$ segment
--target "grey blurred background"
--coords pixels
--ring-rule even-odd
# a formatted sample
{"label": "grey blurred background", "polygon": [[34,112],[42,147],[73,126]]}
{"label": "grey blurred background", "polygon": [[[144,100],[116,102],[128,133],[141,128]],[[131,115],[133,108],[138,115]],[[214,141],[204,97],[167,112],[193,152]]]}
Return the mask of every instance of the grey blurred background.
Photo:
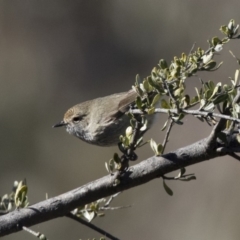
{"label": "grey blurred background", "polygon": [[[169,62],[175,55],[179,55],[183,52],[189,52],[194,42],[206,50],[207,40],[216,35],[222,36],[218,29],[233,17],[240,24],[240,0],[220,1],[174,0],[170,1],[114,0],[85,1],[1,0],[0,5],[0,131],[1,138],[0,150],[0,195],[11,191],[12,181],[26,178],[29,186],[29,196],[31,204],[44,200],[47,192],[50,198],[106,175],[104,162],[109,160],[116,148],[102,148],[89,145],[67,134],[64,129],[52,129],[51,126],[61,120],[65,111],[74,104],[93,98],[127,90],[134,84],[136,74],[140,74],[142,78],[150,74],[151,70],[162,57]],[[206,162],[187,168],[188,173],[195,172],[198,181],[187,182],[167,182],[174,192],[174,197],[168,196],[163,189],[161,178],[144,185],[124,192],[113,202],[112,206],[133,205],[130,209],[107,212],[106,217],[94,220],[94,224],[108,231],[121,239],[157,239],[180,240],[193,239],[197,240],[208,239],[240,239],[240,212],[239,208],[240,188],[240,163],[232,159],[224,157]],[[66,218],[59,218],[33,227],[34,230],[42,232],[50,239],[86,239],[101,236],[87,228]],[[167,151],[184,146],[207,136],[212,129],[207,125],[202,123],[188,115],[183,126],[174,126]],[[227,82],[229,76],[233,76],[237,65],[228,52],[230,49],[240,58],[240,41],[234,41],[227,45],[216,59],[224,59],[224,64],[220,71],[209,74],[200,74],[204,81],[210,80]],[[161,115],[153,130],[147,133],[145,139],[152,137],[158,142],[162,141],[164,135],[159,131],[167,116]],[[27,232],[20,232],[3,238],[8,240],[19,239],[34,239]],[[138,152],[141,160],[153,155],[150,148],[146,146]],[[190,93],[195,85],[199,85],[197,78],[190,78],[188,83]]]}

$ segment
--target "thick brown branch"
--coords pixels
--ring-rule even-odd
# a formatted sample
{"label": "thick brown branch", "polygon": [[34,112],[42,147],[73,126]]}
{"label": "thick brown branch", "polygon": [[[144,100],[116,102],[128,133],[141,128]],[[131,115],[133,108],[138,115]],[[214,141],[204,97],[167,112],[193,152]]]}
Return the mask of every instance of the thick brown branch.
{"label": "thick brown branch", "polygon": [[59,217],[62,217],[77,207],[97,200],[98,199],[109,196],[118,192],[129,189],[148,182],[163,175],[178,169],[220,156],[226,155],[225,153],[217,152],[216,149],[210,149],[208,145],[209,139],[205,138],[195,143],[172,152],[159,156],[155,156],[141,162],[129,168],[129,170],[120,176],[120,185],[114,186],[115,175],[108,175],[78,188],[58,196],[38,203],[28,207],[28,208],[16,210],[0,217],[0,236],[2,236],[22,230],[22,226],[31,226],[46,221]]}

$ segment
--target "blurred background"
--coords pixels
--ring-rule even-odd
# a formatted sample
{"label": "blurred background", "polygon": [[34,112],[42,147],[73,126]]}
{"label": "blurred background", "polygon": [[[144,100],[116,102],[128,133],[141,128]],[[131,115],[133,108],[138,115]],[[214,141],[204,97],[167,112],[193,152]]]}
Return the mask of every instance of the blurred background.
{"label": "blurred background", "polygon": [[[99,1],[35,0],[1,0],[0,5],[0,131],[1,138],[0,151],[0,195],[10,192],[14,180],[27,179],[29,190],[29,199],[31,204],[44,200],[46,196],[53,197],[106,175],[104,163],[110,159],[114,152],[118,151],[117,147],[103,148],[89,145],[67,134],[64,129],[52,129],[51,126],[61,120],[65,111],[73,105],[86,100],[130,89],[134,82],[137,73],[143,78],[148,75],[162,57],[169,62],[175,55],[179,56],[183,52],[189,52],[194,42],[205,50],[208,46],[207,40],[214,36],[223,37],[218,28],[233,18],[240,24],[240,0],[214,0],[210,1],[184,0],[180,1],[152,0],[147,1],[137,0],[103,0]],[[198,181],[184,182],[167,182],[174,192],[172,197],[168,196],[162,186],[162,179],[157,179],[149,183],[124,192],[113,202],[112,206],[134,205],[130,208],[108,212],[104,218],[95,219],[93,223],[121,239],[176,239],[180,240],[193,239],[240,239],[240,212],[239,208],[240,188],[240,163],[232,159],[223,157],[189,167],[186,172],[196,174]],[[50,239],[76,239],[99,238],[101,235],[67,218],[60,218],[31,227],[36,231],[42,232]],[[179,148],[208,136],[212,128],[187,115],[184,126],[174,126],[166,152]],[[201,73],[199,76],[205,81],[209,80],[229,82],[228,77],[233,76],[238,66],[228,51],[231,50],[240,58],[240,41],[236,40],[230,42],[215,59],[224,60],[224,64],[219,71],[208,74]],[[166,119],[166,115],[161,115],[153,129],[146,134],[145,139],[154,138],[156,142],[162,142],[164,135],[160,130]],[[24,231],[4,237],[7,240],[20,239],[29,240],[34,238]],[[138,151],[139,161],[154,155],[148,145]],[[199,81],[197,77],[186,80],[190,95],[195,86],[199,86]]]}

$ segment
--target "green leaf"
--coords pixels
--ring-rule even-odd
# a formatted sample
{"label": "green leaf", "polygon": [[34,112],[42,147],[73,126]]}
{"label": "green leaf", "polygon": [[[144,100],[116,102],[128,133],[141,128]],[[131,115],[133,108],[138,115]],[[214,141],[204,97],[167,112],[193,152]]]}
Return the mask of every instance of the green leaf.
{"label": "green leaf", "polygon": [[148,91],[152,90],[152,88],[148,81],[146,80],[148,79],[144,79],[143,84],[143,86],[146,92],[150,92]]}
{"label": "green leaf", "polygon": [[203,108],[205,106],[206,102],[206,100],[205,99],[201,99],[200,102],[200,108]]}
{"label": "green leaf", "polygon": [[211,70],[218,64],[213,60],[212,60],[207,63],[208,64],[203,65],[203,67],[201,67],[205,70]]}
{"label": "green leaf", "polygon": [[229,21],[228,28],[231,32],[234,28],[235,24],[235,23],[234,19],[232,19]]}
{"label": "green leaf", "polygon": [[141,126],[140,131],[146,131],[147,130],[148,122],[149,121],[145,120],[142,127]]}
{"label": "green leaf", "polygon": [[114,171],[115,166],[114,159],[110,159],[109,161],[108,168],[110,173]]}
{"label": "green leaf", "polygon": [[190,104],[194,104],[198,102],[199,100],[198,96],[196,96],[192,98],[190,102]]}
{"label": "green leaf", "polygon": [[180,171],[180,176],[183,176],[185,174],[186,170],[185,168],[181,168]]}
{"label": "green leaf", "polygon": [[105,167],[108,173],[111,173],[110,168],[109,170],[108,164],[109,163],[105,162]]}
{"label": "green leaf", "polygon": [[[183,125],[183,121],[182,123],[179,119],[181,118],[182,119],[183,118],[181,114],[181,117],[179,114],[178,116],[172,117],[171,118],[174,122],[175,123],[179,125]],[[183,116],[184,116],[184,115],[183,114]]]}
{"label": "green leaf", "polygon": [[215,86],[214,82],[210,80],[208,83],[209,88],[212,92],[214,90]]}
{"label": "green leaf", "polygon": [[164,179],[163,180],[163,186],[165,190],[167,193],[168,194],[171,196],[173,195],[173,191],[168,187]]}
{"label": "green leaf", "polygon": [[215,46],[218,44],[221,44],[222,43],[220,39],[218,37],[214,37],[213,39],[212,37],[212,45]]}
{"label": "green leaf", "polygon": [[182,86],[178,88],[174,91],[174,96],[178,97],[176,98],[180,97],[184,90],[184,88]]}
{"label": "green leaf", "polygon": [[138,96],[137,95],[136,101],[137,107],[140,109],[142,109],[142,101],[140,97]]}
{"label": "green leaf", "polygon": [[165,99],[162,99],[161,102],[161,107],[165,109],[170,109],[170,107],[168,103]]}
{"label": "green leaf", "polygon": [[228,95],[226,94],[222,94],[224,95],[220,95],[216,97],[216,98],[212,100],[215,105],[220,103],[223,102],[228,99]]}
{"label": "green leaf", "polygon": [[227,36],[229,35],[229,30],[227,26],[225,25],[224,25],[220,27],[220,31]]}
{"label": "green leaf", "polygon": [[153,108],[148,109],[148,115],[154,114],[155,112],[155,107],[151,107]]}
{"label": "green leaf", "polygon": [[139,74],[136,75],[135,85],[138,86],[139,86],[139,82],[141,81],[140,78]]}
{"label": "green leaf", "polygon": [[121,160],[117,153],[114,153],[113,160],[114,158],[114,162],[118,163],[117,164],[121,162]]}
{"label": "green leaf", "polygon": [[159,65],[161,69],[164,69],[168,68],[167,62],[163,59],[162,59],[159,61]]}
{"label": "green leaf", "polygon": [[91,222],[95,217],[95,213],[94,212],[90,212],[86,210],[82,212],[83,216],[89,221],[87,222]]}
{"label": "green leaf", "polygon": [[197,95],[198,99],[200,99],[200,95],[198,90],[195,86],[195,88]]}
{"label": "green leaf", "polygon": [[161,155],[163,152],[163,148],[162,144],[158,144],[157,148],[158,154],[159,155]]}
{"label": "green leaf", "polygon": [[183,178],[179,178],[179,180],[183,181],[187,181],[196,180],[196,176],[192,175],[190,176],[184,176]]}
{"label": "green leaf", "polygon": [[168,123],[168,119],[164,124],[161,130],[162,131],[164,131],[165,130]]}
{"label": "green leaf", "polygon": [[14,200],[15,204],[17,208],[22,207],[24,207],[28,205],[27,198],[27,194],[28,188],[26,184],[26,180],[24,180],[19,182],[15,193]]}
{"label": "green leaf", "polygon": [[190,98],[189,95],[185,95],[181,100],[182,108],[187,108],[185,107],[189,106],[190,102]]}
{"label": "green leaf", "polygon": [[178,118],[178,122],[179,121],[183,119],[185,115],[182,113],[180,113]]}
{"label": "green leaf", "polygon": [[237,84],[238,79],[239,75],[239,69],[237,69],[235,73],[235,75],[234,82],[235,82],[234,86],[238,85]]}
{"label": "green leaf", "polygon": [[139,146],[142,142],[143,141],[143,137],[142,137],[138,139],[135,145],[136,148],[139,147]]}
{"label": "green leaf", "polygon": [[205,107],[203,109],[206,111],[214,111],[212,110],[216,107],[215,106],[212,102],[210,103]]}
{"label": "green leaf", "polygon": [[156,142],[152,139],[150,141],[150,147],[151,147],[153,151],[156,156],[159,154],[158,151],[158,146]]}
{"label": "green leaf", "polygon": [[160,94],[159,93],[155,95],[151,104],[151,106],[153,106],[157,103],[160,98]]}
{"label": "green leaf", "polygon": [[218,83],[217,83],[216,87],[215,87],[211,96],[209,99],[212,99],[215,95],[221,91],[222,87],[222,83],[220,82]]}

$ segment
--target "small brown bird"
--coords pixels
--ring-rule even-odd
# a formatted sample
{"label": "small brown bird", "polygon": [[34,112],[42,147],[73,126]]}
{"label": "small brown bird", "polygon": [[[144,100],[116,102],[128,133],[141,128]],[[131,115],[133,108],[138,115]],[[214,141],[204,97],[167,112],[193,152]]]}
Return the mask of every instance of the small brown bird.
{"label": "small brown bird", "polygon": [[116,145],[119,141],[119,136],[124,133],[126,129],[129,125],[129,117],[125,113],[130,109],[130,105],[134,103],[137,96],[137,93],[133,90],[129,90],[131,91],[114,94],[104,97],[98,98],[81,103],[76,105],[71,108],[66,112],[62,121],[53,126],[54,128],[57,127],[65,126],[67,132],[89,143],[100,146],[107,146]]}

